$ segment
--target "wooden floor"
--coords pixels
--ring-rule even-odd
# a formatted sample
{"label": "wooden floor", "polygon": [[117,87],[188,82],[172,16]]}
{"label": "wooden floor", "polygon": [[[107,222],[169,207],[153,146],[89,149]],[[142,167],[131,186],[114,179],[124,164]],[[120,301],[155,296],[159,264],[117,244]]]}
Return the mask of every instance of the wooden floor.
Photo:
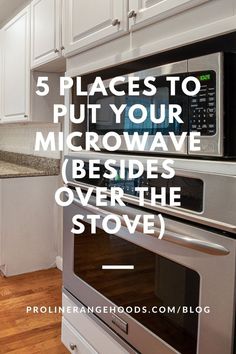
{"label": "wooden floor", "polygon": [[60,339],[61,331],[61,314],[26,314],[26,306],[50,306],[52,307],[61,305],[61,272],[55,268],[49,270],[36,272],[28,274],[6,278],[0,277],[0,353],[3,354],[9,353],[14,354],[33,354],[37,353],[64,354],[69,353],[61,343]]}

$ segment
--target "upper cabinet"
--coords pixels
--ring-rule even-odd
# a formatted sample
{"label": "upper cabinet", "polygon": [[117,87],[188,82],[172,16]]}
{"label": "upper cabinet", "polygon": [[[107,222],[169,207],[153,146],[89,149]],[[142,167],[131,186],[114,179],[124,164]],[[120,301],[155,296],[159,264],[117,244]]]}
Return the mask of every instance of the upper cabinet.
{"label": "upper cabinet", "polygon": [[4,27],[2,32],[3,36],[3,47],[2,92],[2,121],[12,121],[27,120],[29,116],[30,106],[29,98],[30,82],[30,55],[29,51],[30,45],[30,18],[29,13],[30,15],[29,7],[27,7],[22,11]]}
{"label": "upper cabinet", "polygon": [[62,45],[61,21],[62,15],[62,7],[61,0],[33,0],[31,4],[31,67],[34,68],[38,67],[43,64],[44,64],[61,57],[63,48]]}
{"label": "upper cabinet", "polygon": [[162,20],[168,17],[176,14],[180,12],[201,4],[210,0],[161,0],[163,1],[157,0],[129,0],[129,9],[128,16],[130,20],[130,29],[133,30],[140,28],[140,27],[148,25],[159,20]]}
{"label": "upper cabinet", "polygon": [[81,52],[89,48],[93,47],[122,35],[127,31],[127,1],[123,0],[101,0],[97,1],[91,0],[65,0],[65,54],[70,54]]}

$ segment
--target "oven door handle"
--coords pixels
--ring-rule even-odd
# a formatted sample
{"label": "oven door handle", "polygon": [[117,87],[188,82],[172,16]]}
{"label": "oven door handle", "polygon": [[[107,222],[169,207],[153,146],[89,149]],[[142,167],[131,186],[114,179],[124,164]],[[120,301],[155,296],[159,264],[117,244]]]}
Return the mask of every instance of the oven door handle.
{"label": "oven door handle", "polygon": [[166,231],[162,239],[168,242],[173,243],[178,245],[205,253],[213,255],[218,255],[220,256],[227,255],[231,252],[228,249],[223,246],[219,244],[198,239],[172,232],[170,232]]}
{"label": "oven door handle", "polygon": [[[183,247],[199,251],[203,253],[214,255],[218,255],[220,256],[227,255],[231,252],[222,245],[194,238],[174,232],[166,230],[162,239],[162,240],[179,245]],[[74,203],[78,205],[89,212],[92,212],[105,217],[112,214],[120,218],[122,226],[127,226],[125,221],[122,215],[116,214],[111,212],[92,205],[91,204],[87,205],[83,205],[78,199],[74,198]],[[143,223],[138,223],[136,228],[137,232],[143,233]],[[160,233],[160,229],[154,227],[154,234],[157,239]],[[131,218],[134,215],[130,215]]]}

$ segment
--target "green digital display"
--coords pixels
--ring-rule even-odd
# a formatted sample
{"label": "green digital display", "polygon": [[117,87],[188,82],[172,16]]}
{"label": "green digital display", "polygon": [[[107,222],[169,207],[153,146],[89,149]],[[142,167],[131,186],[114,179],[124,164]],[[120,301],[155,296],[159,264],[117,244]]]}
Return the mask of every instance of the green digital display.
{"label": "green digital display", "polygon": [[200,74],[199,80],[202,81],[206,81],[211,80],[211,75],[209,74],[202,74],[201,76]]}

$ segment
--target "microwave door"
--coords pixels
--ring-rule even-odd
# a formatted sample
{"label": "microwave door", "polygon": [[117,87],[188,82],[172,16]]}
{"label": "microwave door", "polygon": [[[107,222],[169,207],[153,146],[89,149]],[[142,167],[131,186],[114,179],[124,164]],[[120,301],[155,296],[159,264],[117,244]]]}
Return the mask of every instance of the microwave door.
{"label": "microwave door", "polygon": [[[187,137],[178,152],[176,150],[169,136],[170,131],[175,132],[177,142],[182,132],[188,131],[188,99],[181,93],[179,85],[175,96],[170,96],[170,86],[168,81],[166,81],[166,76],[176,76],[185,77],[187,70],[187,61],[184,61],[176,63],[170,64],[150,69],[127,75],[124,83],[116,86],[117,91],[125,90],[125,95],[121,96],[115,96],[108,89],[110,80],[103,81],[108,92],[108,96],[103,97],[100,93],[89,97],[89,104],[100,104],[101,108],[98,112],[96,123],[92,123],[88,113],[89,121],[88,125],[89,130],[97,133],[99,137],[98,145],[102,150],[104,147],[102,141],[105,134],[112,131],[120,135],[121,143],[119,151],[128,151],[123,134],[125,132],[131,136],[138,133],[141,137],[144,133],[148,133],[148,137],[144,148],[141,148],[137,143],[131,151],[143,153],[141,152],[148,151],[154,153],[166,153],[187,154]],[[146,121],[140,124],[132,122],[129,116],[129,109],[136,104],[140,104],[145,107],[147,114]],[[182,109],[181,118],[183,121],[182,125],[176,121],[170,125],[168,121],[168,104],[179,104]],[[156,85],[157,91],[155,96],[146,96],[142,93],[145,88],[144,79],[148,76],[154,76],[156,79]],[[136,96],[132,96],[128,95],[128,78],[135,76],[140,78],[139,86],[141,92]],[[150,104],[155,105],[155,117],[160,117],[160,105],[165,105],[165,120],[159,124],[152,122],[150,118]],[[121,123],[116,123],[115,115],[110,108],[110,104],[114,104],[118,108],[123,104],[127,105],[122,114]],[[155,134],[161,132],[168,150],[164,150],[160,145],[160,141],[153,145]],[[141,110],[138,109],[134,111],[134,118],[140,118]]]}

